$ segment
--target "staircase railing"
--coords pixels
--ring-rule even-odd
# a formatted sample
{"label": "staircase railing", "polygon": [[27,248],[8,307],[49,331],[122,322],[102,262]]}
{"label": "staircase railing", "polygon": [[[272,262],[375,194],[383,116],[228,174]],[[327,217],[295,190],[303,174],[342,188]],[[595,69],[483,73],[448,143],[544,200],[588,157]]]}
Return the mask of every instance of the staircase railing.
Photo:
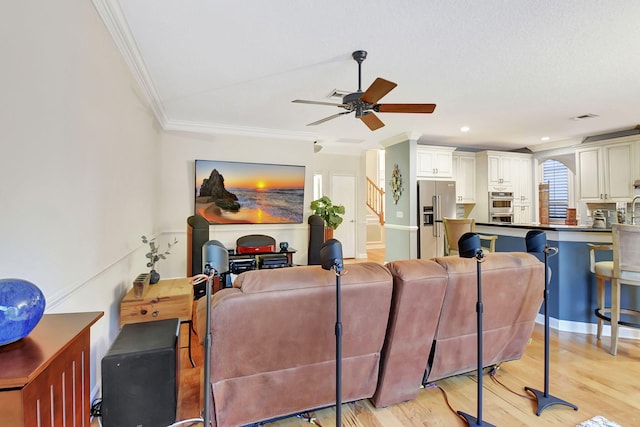
{"label": "staircase railing", "polygon": [[369,178],[367,176],[367,192],[366,203],[369,208],[374,212],[379,219],[380,224],[384,226],[384,211],[383,200],[384,190],[381,188]]}

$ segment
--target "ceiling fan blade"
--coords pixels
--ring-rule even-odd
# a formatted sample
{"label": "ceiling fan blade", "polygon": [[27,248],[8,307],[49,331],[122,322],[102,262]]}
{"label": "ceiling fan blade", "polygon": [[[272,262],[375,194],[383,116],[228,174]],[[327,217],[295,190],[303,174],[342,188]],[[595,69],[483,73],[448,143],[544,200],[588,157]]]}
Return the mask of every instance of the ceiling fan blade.
{"label": "ceiling fan blade", "polygon": [[365,124],[365,125],[369,127],[370,130],[374,131],[384,126],[384,124],[375,114],[371,112],[368,112],[363,115],[359,117]]}
{"label": "ceiling fan blade", "polygon": [[341,112],[324,118],[314,122],[307,124],[307,126],[311,126],[320,124],[338,117],[345,114],[349,114],[351,112],[349,111],[344,111],[346,112]]}
{"label": "ceiling fan blade", "polygon": [[341,103],[337,103],[325,102],[316,101],[302,100],[297,99],[292,101],[294,103],[299,103],[317,105],[326,105],[331,106],[346,107],[346,105]]}
{"label": "ceiling fan blade", "polygon": [[370,104],[374,104],[388,93],[397,86],[397,84],[386,80],[381,78],[377,78],[364,93],[360,98],[363,101]]}
{"label": "ceiling fan blade", "polygon": [[379,112],[404,113],[433,113],[436,107],[436,104],[378,104],[374,106],[374,111]]}

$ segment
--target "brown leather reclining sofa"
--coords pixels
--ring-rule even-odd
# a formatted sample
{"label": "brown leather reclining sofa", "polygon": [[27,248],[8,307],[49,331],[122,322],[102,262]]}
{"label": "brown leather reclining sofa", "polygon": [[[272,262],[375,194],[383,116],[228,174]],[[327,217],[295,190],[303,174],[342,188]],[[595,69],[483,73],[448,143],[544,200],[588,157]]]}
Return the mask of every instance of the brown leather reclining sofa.
{"label": "brown leather reclining sofa", "polygon": [[[335,364],[336,278],[334,273],[315,266],[249,271],[238,276],[233,287],[214,293],[211,308],[211,325],[212,331],[210,393],[213,426],[221,427],[245,425],[335,404]],[[342,401],[346,402],[369,398],[378,408],[415,398],[424,379],[428,382],[476,369],[476,261],[455,256],[424,260],[393,261],[385,266],[373,263],[348,264],[341,279],[343,376]],[[534,326],[535,317],[542,303],[544,284],[544,265],[532,255],[521,253],[488,253],[482,266],[484,317],[484,366],[521,358]],[[206,302],[203,297],[198,304],[198,331],[205,330]]]}

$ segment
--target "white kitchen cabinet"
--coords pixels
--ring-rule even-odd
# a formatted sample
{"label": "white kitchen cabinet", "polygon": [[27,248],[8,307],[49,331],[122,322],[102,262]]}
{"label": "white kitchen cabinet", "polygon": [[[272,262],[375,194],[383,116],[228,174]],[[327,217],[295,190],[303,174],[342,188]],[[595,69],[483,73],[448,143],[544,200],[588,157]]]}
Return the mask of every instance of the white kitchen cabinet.
{"label": "white kitchen cabinet", "polygon": [[532,155],[525,153],[515,153],[495,151],[484,151],[476,154],[476,168],[477,172],[476,187],[476,204],[471,213],[478,222],[489,222],[488,192],[514,192],[514,223],[526,224],[532,222],[533,203],[533,178]]}
{"label": "white kitchen cabinet", "polygon": [[532,165],[532,159],[529,157],[511,157],[512,179],[512,185],[514,201],[514,224],[530,224],[533,220],[531,216],[534,190],[533,188]]}
{"label": "white kitchen cabinet", "polygon": [[634,168],[635,144],[631,142],[624,143],[598,144],[576,150],[576,168],[577,198],[584,202],[607,202],[628,201],[634,196]]}
{"label": "white kitchen cabinet", "polygon": [[416,148],[417,172],[417,179],[431,178],[429,179],[453,179],[453,161],[452,154],[455,148],[451,147],[424,146],[418,145]]}
{"label": "white kitchen cabinet", "polygon": [[512,168],[513,157],[500,154],[490,154],[487,156],[488,166],[488,179],[489,191],[508,191],[512,190],[513,181],[512,177],[513,173],[513,166]]}
{"label": "white kitchen cabinet", "polygon": [[463,152],[453,152],[453,174],[456,184],[456,203],[464,204],[465,203],[475,203],[476,186],[475,182],[476,178],[476,164],[475,153]]}
{"label": "white kitchen cabinet", "polygon": [[531,224],[533,220],[531,214],[532,210],[530,202],[527,204],[517,204],[519,205],[514,204],[513,213],[514,213],[513,222],[515,224]]}

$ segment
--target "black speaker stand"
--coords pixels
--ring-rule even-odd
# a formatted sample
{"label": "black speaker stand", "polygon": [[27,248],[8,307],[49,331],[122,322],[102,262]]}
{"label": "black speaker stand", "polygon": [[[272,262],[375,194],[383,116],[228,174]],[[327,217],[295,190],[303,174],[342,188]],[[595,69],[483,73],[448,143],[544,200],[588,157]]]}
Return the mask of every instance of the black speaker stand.
{"label": "black speaker stand", "polygon": [[536,415],[539,417],[543,410],[550,406],[557,404],[568,406],[577,411],[578,407],[575,405],[553,396],[549,394],[549,318],[548,301],[549,297],[548,280],[547,254],[550,249],[552,250],[555,248],[547,248],[544,252],[545,276],[544,303],[545,320],[544,341],[544,364],[544,391],[540,391],[529,387],[525,387],[525,390],[531,393],[536,397],[537,403]]}
{"label": "black speaker stand", "polygon": [[477,384],[477,418],[472,416],[469,414],[458,411],[457,413],[466,420],[467,424],[471,427],[477,426],[496,427],[488,422],[483,421],[482,417],[483,379],[483,337],[482,333],[483,329],[482,322],[483,311],[482,296],[481,267],[481,254],[476,258],[477,266],[477,301],[476,305],[477,319],[477,373],[478,377]]}

